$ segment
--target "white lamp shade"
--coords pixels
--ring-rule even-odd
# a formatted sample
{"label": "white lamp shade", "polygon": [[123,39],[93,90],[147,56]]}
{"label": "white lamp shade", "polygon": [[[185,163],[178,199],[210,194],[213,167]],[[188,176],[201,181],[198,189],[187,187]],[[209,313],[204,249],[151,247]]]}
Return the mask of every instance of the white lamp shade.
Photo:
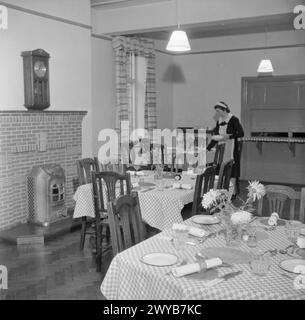
{"label": "white lamp shade", "polygon": [[267,59],[263,59],[263,61],[262,59],[257,70],[258,73],[272,73],[274,70],[272,65],[271,60]]}
{"label": "white lamp shade", "polygon": [[172,32],[170,39],[167,45],[166,50],[171,51],[179,52],[190,51],[191,49],[186,32],[182,30],[176,30]]}

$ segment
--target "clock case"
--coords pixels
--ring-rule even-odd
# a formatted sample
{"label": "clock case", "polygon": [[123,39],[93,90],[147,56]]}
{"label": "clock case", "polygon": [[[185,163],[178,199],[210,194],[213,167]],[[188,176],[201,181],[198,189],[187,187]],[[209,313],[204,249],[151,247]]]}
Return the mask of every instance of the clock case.
{"label": "clock case", "polygon": [[[23,57],[24,85],[24,89],[25,101],[24,105],[27,109],[32,110],[42,110],[48,108],[50,105],[49,77],[49,60],[50,56],[47,52],[42,49],[38,49],[31,51],[26,51],[22,52],[21,56]],[[35,72],[34,66],[37,61],[42,61],[46,67],[46,71],[44,75],[39,77]]]}

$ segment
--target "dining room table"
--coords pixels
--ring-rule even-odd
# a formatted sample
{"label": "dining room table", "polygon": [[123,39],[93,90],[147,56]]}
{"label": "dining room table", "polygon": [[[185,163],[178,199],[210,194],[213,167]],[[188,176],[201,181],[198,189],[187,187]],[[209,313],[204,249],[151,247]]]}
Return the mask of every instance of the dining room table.
{"label": "dining room table", "polygon": [[[178,223],[183,222],[183,218],[181,212],[185,205],[189,204],[193,201],[196,178],[196,174],[185,171],[181,173],[181,180],[177,181],[172,173],[164,173],[163,179],[157,179],[154,171],[146,170],[138,172],[132,172],[131,179],[133,190],[138,192],[139,201],[141,210],[142,219],[149,225],[154,228],[161,230],[171,227],[173,223]],[[75,205],[73,218],[80,218],[85,216],[95,218],[94,208],[92,183],[79,186],[74,195]],[[107,204],[105,191],[104,187],[104,203]],[[215,176],[215,189],[219,177]],[[175,188],[173,185],[177,186],[178,183],[182,188]],[[230,189],[233,193],[233,184]],[[119,185],[117,189],[119,195]]]}
{"label": "dining room table", "polygon": [[[174,245],[174,228],[168,228],[160,233],[129,248],[116,255],[113,259],[101,284],[100,289],[106,299],[114,300],[118,299],[123,300],[305,300],[305,287],[296,288],[295,283],[297,274],[286,271],[281,267],[281,263],[288,259],[294,259],[284,249],[291,244],[286,235],[284,226],[280,225],[275,228],[267,228],[260,220],[256,220],[257,236],[257,244],[255,248],[249,247],[247,241],[241,241],[239,245],[235,247],[226,246],[225,225],[223,221],[211,225],[199,224],[194,216],[183,222],[186,226],[200,228],[206,231],[207,235],[213,234],[213,237],[205,236],[202,242],[195,237],[189,236],[188,243],[182,250]],[[173,270],[184,264],[194,264],[204,259],[220,257],[229,263],[208,270],[204,269],[181,277],[174,276]],[[255,275],[250,266],[251,259],[256,256],[258,252],[267,252],[270,263],[269,268],[264,275]],[[178,257],[171,263],[162,264],[161,256]],[[149,263],[148,257],[159,257],[157,264]],[[210,285],[216,279],[223,279]],[[268,254],[275,251],[275,254]]]}

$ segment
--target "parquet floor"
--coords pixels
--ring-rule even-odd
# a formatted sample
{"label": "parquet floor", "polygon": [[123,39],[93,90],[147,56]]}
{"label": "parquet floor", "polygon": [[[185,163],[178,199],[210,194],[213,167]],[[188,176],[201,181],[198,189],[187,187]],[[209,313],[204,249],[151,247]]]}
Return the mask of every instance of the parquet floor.
{"label": "parquet floor", "polygon": [[[112,258],[111,250],[109,250],[103,255],[102,272],[98,274],[95,270],[95,262],[92,255],[87,238],[84,251],[79,251],[79,230],[76,231],[59,237],[42,245],[31,246],[25,245],[21,246],[9,245],[0,242],[0,265],[5,265],[8,269],[8,290],[0,290],[0,299],[17,300],[23,299],[34,300],[51,300],[55,299],[64,300],[104,300],[99,288],[102,280],[106,273]],[[245,198],[247,190],[246,189],[247,182],[243,182],[241,186],[242,193],[240,197]],[[187,206],[183,213],[184,218],[187,219],[190,215],[191,206]],[[149,229],[148,237],[154,234],[154,230]]]}

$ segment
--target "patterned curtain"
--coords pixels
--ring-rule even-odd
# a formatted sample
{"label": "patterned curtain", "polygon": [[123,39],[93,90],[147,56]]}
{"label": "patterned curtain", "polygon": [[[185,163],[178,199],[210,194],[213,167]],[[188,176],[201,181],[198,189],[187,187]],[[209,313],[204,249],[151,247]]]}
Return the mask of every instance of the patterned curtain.
{"label": "patterned curtain", "polygon": [[155,65],[155,53],[153,40],[145,38],[131,37],[125,37],[119,36],[112,39],[112,44],[115,54],[116,91],[116,130],[120,132],[120,122],[127,119],[132,123],[131,114],[129,82],[130,72],[130,57],[131,53],[137,56],[145,57],[147,64],[146,94],[145,101],[145,128],[150,132],[155,128],[157,128],[156,111],[156,88]]}

